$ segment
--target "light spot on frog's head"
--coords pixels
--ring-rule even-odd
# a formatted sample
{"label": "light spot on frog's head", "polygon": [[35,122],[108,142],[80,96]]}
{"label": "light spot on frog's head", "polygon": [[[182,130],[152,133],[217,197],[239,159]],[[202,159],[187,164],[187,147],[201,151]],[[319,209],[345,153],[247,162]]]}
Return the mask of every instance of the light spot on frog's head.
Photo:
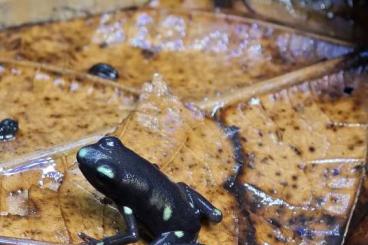
{"label": "light spot on frog's head", "polygon": [[82,158],[80,159],[86,158],[89,153],[89,150],[86,148],[81,148],[83,149],[79,150],[78,154],[78,158]]}
{"label": "light spot on frog's head", "polygon": [[106,165],[102,165],[97,167],[97,171],[101,174],[111,179],[113,179],[115,174],[114,174],[113,170],[108,166]]}
{"label": "light spot on frog's head", "polygon": [[163,213],[163,220],[166,221],[167,221],[171,218],[172,214],[172,208],[169,206],[165,206]]}
{"label": "light spot on frog's head", "polygon": [[107,145],[111,147],[114,147],[115,145],[114,141],[109,141],[105,143],[107,144]]}
{"label": "light spot on frog's head", "polygon": [[175,231],[174,233],[176,237],[181,238],[184,236],[184,232],[182,231]]}
{"label": "light spot on frog's head", "polygon": [[132,209],[128,207],[124,206],[123,210],[124,208],[124,213],[127,215],[132,215],[133,213]]}

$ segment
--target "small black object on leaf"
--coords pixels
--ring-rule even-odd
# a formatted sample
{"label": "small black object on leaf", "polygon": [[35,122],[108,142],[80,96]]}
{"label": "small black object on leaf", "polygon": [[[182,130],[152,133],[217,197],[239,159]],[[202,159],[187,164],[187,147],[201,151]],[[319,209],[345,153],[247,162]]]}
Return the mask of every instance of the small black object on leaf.
{"label": "small black object on leaf", "polygon": [[100,63],[93,65],[88,71],[89,74],[100,77],[100,78],[112,80],[114,81],[118,79],[119,77],[119,73],[115,68],[108,64],[103,63]]}
{"label": "small black object on leaf", "polygon": [[343,91],[344,91],[344,93],[351,95],[354,90],[354,88],[349,86],[346,86]]}
{"label": "small black object on leaf", "polygon": [[232,0],[214,0],[214,6],[220,8],[230,8],[232,5]]}
{"label": "small black object on leaf", "polygon": [[18,126],[18,122],[14,120],[7,118],[9,119],[5,119],[0,122],[0,141],[8,141],[14,139],[19,128]]}
{"label": "small black object on leaf", "polygon": [[149,60],[154,58],[156,54],[153,50],[146,49],[142,49],[141,52],[141,53],[144,58]]}

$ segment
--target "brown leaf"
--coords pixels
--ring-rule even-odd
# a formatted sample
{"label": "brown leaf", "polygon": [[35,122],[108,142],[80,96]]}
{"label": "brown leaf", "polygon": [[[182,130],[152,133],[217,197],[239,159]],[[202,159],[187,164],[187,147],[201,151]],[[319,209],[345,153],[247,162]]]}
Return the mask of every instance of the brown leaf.
{"label": "brown leaf", "polygon": [[80,79],[72,75],[58,74],[41,68],[12,64],[3,64],[0,68],[0,102],[2,106],[0,110],[0,118],[4,119],[9,117],[19,121],[20,129],[15,140],[1,143],[0,148],[1,153],[0,161],[4,162],[21,155],[69,142],[116,125],[127,115],[127,109],[131,103],[134,103],[134,96],[116,87],[86,79]]}
{"label": "brown leaf", "polygon": [[233,244],[237,242],[237,205],[232,195],[225,190],[223,186],[228,177],[234,174],[234,163],[232,146],[223,132],[214,122],[203,117],[202,112],[188,110],[177,98],[170,94],[165,84],[157,75],[152,84],[146,85],[141,96],[136,109],[115,133],[122,140],[125,145],[153,163],[157,163],[161,170],[169,176],[176,182],[184,182],[193,187],[208,199],[218,208],[223,211],[224,219],[220,224],[203,226],[198,240],[207,244]]}
{"label": "brown leaf", "polygon": [[368,103],[365,95],[368,88],[364,81],[367,77],[366,67],[339,72],[274,93],[252,98],[248,101],[228,108],[221,114],[226,125],[235,125],[239,128],[244,152],[248,155],[243,171],[238,180],[241,206],[249,216],[247,231],[253,231],[253,236],[243,237],[243,241],[274,244],[285,243],[291,244],[327,242],[333,244],[341,242],[347,229],[346,225],[352,213],[357,193],[362,179],[367,143],[366,139],[368,114],[361,105]]}
{"label": "brown leaf", "polygon": [[[175,182],[184,182],[193,187],[212,202],[217,207],[222,210],[225,219],[219,224],[203,224],[199,239],[207,244],[233,244],[237,242],[238,232],[237,216],[238,212],[236,200],[223,186],[229,176],[234,174],[233,148],[223,131],[216,123],[204,117],[200,111],[187,109],[175,96],[170,94],[165,84],[156,75],[153,84],[146,84],[136,109],[122,124],[114,134],[118,135],[127,146],[159,166]],[[73,151],[64,156],[51,156],[57,167],[63,175],[63,181],[57,192],[49,191],[45,192],[38,186],[33,186],[45,178],[40,173],[40,169],[44,169],[48,166],[36,165],[30,171],[25,167],[31,164],[27,163],[13,169],[9,169],[4,173],[15,173],[10,176],[3,176],[1,182],[3,186],[8,185],[17,192],[21,188],[31,193],[42,190],[46,199],[37,196],[42,202],[46,202],[49,197],[59,204],[47,210],[49,211],[37,210],[37,215],[41,221],[47,218],[46,214],[63,216],[51,222],[57,227],[62,227],[67,233],[60,237],[57,242],[68,241],[72,243],[78,243],[77,233],[81,231],[98,238],[114,233],[117,228],[121,228],[118,214],[100,203],[101,195],[96,193],[74,165],[75,159]],[[53,242],[49,237],[49,233],[41,229],[34,234],[16,228],[9,234],[5,229],[0,229],[0,235],[5,236],[20,237],[30,239]],[[33,220],[29,213],[25,213],[19,220],[12,222],[13,227],[32,228]],[[0,217],[0,224],[3,228],[7,227],[9,219],[14,219],[12,215]],[[5,199],[9,196],[10,188],[2,188],[1,198]],[[35,176],[26,183],[23,179],[28,175]],[[26,196],[25,201],[29,206],[30,198]],[[21,225],[25,222],[30,225]]]}
{"label": "brown leaf", "polygon": [[[69,19],[77,17],[106,12],[121,8],[136,7],[149,1],[145,0],[125,0],[121,1],[115,0],[111,0],[100,2],[96,2],[89,0],[85,0],[72,3],[61,1],[55,1],[51,3],[46,0],[37,0],[33,2],[23,2],[7,0],[0,3],[0,25],[2,29],[5,27],[12,27],[26,24]],[[27,8],[27,12],[23,10]]]}
{"label": "brown leaf", "polygon": [[270,78],[321,60],[336,57],[351,52],[350,46],[336,44],[299,34],[295,31],[253,20],[229,15],[208,13],[196,11],[189,13],[171,10],[141,10],[137,11],[122,11],[111,14],[66,22],[27,27],[0,33],[1,48],[0,57],[15,57],[31,61],[41,62],[74,69],[85,72],[96,63],[108,63],[120,72],[119,83],[140,88],[143,83],[149,81],[153,73],[158,72],[164,75],[176,95],[185,100],[202,100],[207,97],[214,96],[230,90],[236,91],[238,87],[252,84],[260,80]]}
{"label": "brown leaf", "polygon": [[326,36],[330,36],[337,37],[344,40],[355,41],[359,40],[362,41],[367,40],[366,32],[366,27],[364,23],[364,15],[363,13],[367,11],[368,5],[363,1],[349,2],[333,1],[302,1],[286,2],[279,0],[264,1],[248,0],[244,0],[248,10],[263,18],[294,27],[299,29],[322,34]]}
{"label": "brown leaf", "polygon": [[[21,121],[21,130],[16,140],[0,145],[7,150],[3,160],[8,161],[0,180],[0,235],[59,242],[79,242],[76,233],[82,231],[97,237],[115,233],[122,223],[116,210],[100,203],[100,198],[75,167],[75,152],[69,150],[97,139],[101,134],[99,130],[112,128],[126,116],[126,108],[123,104],[133,105],[137,88],[150,79],[153,72],[159,71],[167,78],[174,94],[186,101],[209,102],[218,101],[245,88],[249,91],[256,86],[274,86],[272,90],[256,90],[249,101],[239,96],[226,102],[230,105],[220,114],[226,124],[240,127],[239,138],[247,160],[242,173],[238,178],[235,193],[228,193],[223,186],[224,182],[235,174],[238,160],[233,155],[233,146],[218,124],[205,116],[190,103],[184,104],[169,92],[166,86],[158,81],[146,86],[135,111],[121,124],[115,133],[128,146],[155,164],[175,181],[184,181],[195,188],[224,212],[224,221],[216,225],[204,224],[200,233],[200,241],[209,244],[226,244],[264,242],[271,244],[293,244],[319,242],[339,243],[342,239],[360,186],[366,151],[367,112],[362,109],[366,106],[366,68],[361,68],[337,72],[333,75],[323,76],[344,58],[318,63],[353,51],[350,46],[332,43],[288,29],[258,21],[220,14],[198,12],[186,13],[170,10],[137,10],[65,22],[26,27],[0,33],[0,60],[4,68],[0,83],[0,100],[4,105],[1,116],[16,116]],[[56,173],[65,175],[62,185],[43,175],[42,170],[49,166],[38,162],[36,169],[19,171],[9,176],[7,168],[30,166],[36,163],[30,159],[51,155],[57,167]],[[100,62],[110,63],[120,71],[119,83],[110,82],[84,74],[89,67]],[[306,70],[321,78],[274,93],[281,88],[278,83],[284,78],[293,78],[292,74],[306,75]],[[30,153],[41,148],[43,152],[14,159],[14,155]],[[52,222],[49,230],[45,225],[49,216]],[[241,207],[240,211],[233,194],[237,195]],[[33,222],[40,228],[33,231]],[[288,87],[297,81],[282,85]],[[62,147],[50,147],[62,143]]]}
{"label": "brown leaf", "polygon": [[[101,203],[103,196],[96,191],[85,179],[75,164],[75,151],[71,151],[63,155],[52,155],[45,159],[37,159],[8,169],[0,175],[0,187],[0,237],[9,243],[11,238],[25,239],[20,242],[31,243],[29,239],[51,243],[66,244],[77,244],[81,242],[77,235],[81,231],[100,239],[108,235],[112,235],[125,228],[118,211],[110,206]],[[62,178],[62,185],[57,178]]]}
{"label": "brown leaf", "polygon": [[368,216],[366,216],[359,224],[354,230],[351,237],[348,239],[347,244],[350,245],[363,245],[367,243],[368,239],[368,235],[367,231],[368,227]]}

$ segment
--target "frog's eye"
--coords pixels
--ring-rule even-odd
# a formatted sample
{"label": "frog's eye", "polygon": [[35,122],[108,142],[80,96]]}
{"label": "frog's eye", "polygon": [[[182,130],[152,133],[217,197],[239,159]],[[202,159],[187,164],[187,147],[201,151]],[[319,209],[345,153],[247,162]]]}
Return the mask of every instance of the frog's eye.
{"label": "frog's eye", "polygon": [[101,176],[106,177],[110,179],[114,179],[115,175],[115,171],[114,170],[111,166],[104,164],[102,165],[101,165],[97,167],[97,171]]}
{"label": "frog's eye", "polygon": [[113,140],[109,139],[107,140],[106,140],[105,144],[110,147],[115,147],[115,142]]}
{"label": "frog's eye", "polygon": [[99,142],[102,147],[107,148],[115,148],[120,145],[121,145],[121,143],[119,139],[115,137],[105,137],[101,139],[100,142]]}

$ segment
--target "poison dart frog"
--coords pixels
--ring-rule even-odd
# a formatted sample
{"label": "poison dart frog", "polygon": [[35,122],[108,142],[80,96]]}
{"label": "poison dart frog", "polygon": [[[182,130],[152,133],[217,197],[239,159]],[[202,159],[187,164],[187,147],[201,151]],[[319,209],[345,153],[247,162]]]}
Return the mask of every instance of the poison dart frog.
{"label": "poison dart frog", "polygon": [[222,219],[222,213],[200,194],[184,183],[174,183],[156,166],[129,149],[116,137],[106,136],[94,144],[83,147],[77,152],[77,160],[81,171],[88,181],[100,192],[115,203],[123,217],[127,228],[125,233],[121,233],[99,240],[92,238],[83,233],[78,234],[87,244],[102,245],[113,245],[135,243],[139,237],[137,224],[140,224],[152,239],[151,245],[198,244],[196,240],[201,227],[200,219],[204,218],[212,222],[219,223]]}

